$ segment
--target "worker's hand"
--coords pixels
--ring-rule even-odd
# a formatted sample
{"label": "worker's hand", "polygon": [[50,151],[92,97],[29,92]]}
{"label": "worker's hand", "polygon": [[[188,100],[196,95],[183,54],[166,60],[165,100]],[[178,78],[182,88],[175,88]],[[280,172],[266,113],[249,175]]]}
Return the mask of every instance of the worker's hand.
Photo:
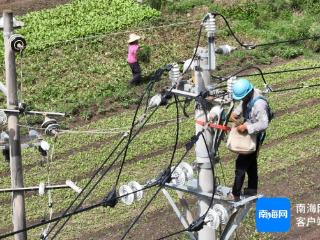
{"label": "worker's hand", "polygon": [[237,119],[234,123],[235,127],[237,127],[243,124],[243,123],[244,122],[239,119]]}
{"label": "worker's hand", "polygon": [[245,124],[242,124],[238,126],[237,127],[238,132],[243,133],[245,133],[247,130],[247,128]]}
{"label": "worker's hand", "polygon": [[230,119],[233,123],[234,121],[234,124],[236,127],[242,124],[243,123],[239,118],[239,116],[233,113],[232,113],[230,117]]}

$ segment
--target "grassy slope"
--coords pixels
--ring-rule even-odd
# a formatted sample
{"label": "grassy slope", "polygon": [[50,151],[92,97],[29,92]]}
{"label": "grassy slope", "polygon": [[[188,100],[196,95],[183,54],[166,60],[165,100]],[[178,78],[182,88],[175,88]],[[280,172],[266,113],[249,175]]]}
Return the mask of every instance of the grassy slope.
{"label": "grassy slope", "polygon": [[[126,81],[130,74],[123,57],[126,51],[126,35],[119,35],[115,37],[107,37],[98,41],[71,44],[57,48],[50,48],[40,54],[31,54],[23,59],[25,76],[23,81],[24,87],[35,94],[24,96],[34,107],[71,112],[75,113],[79,112],[85,117],[91,114],[87,108],[93,104],[100,105],[102,110],[105,108],[103,104],[105,98],[110,98],[125,105],[135,100],[131,97],[137,91],[127,87]],[[290,134],[316,127],[320,112],[318,103],[312,110],[305,108],[275,119],[271,126],[268,143],[281,137],[285,140],[280,142],[274,148],[263,151],[260,160],[261,166],[260,176],[266,176],[271,171],[284,167],[294,165],[297,158],[315,156],[320,153],[310,150],[310,146],[318,147],[319,133],[314,133],[297,142]],[[52,182],[63,182],[66,178],[77,179],[79,185],[83,186],[88,179],[90,171],[94,170],[115,143],[113,140],[104,146],[92,144],[106,141],[109,136],[102,136],[70,135],[66,134],[59,137],[56,147],[56,153],[61,154],[52,165]],[[164,31],[155,30],[144,33],[146,42],[152,46],[154,59],[150,65],[144,65],[146,72],[150,72],[158,66],[176,59],[184,59],[189,55],[195,39],[196,25],[189,25],[185,28],[174,28],[170,36]],[[129,209],[121,204],[114,209],[100,209],[75,217],[63,233],[63,239],[72,239],[80,237],[83,232],[98,231],[114,224],[114,219],[121,222],[128,218],[132,218],[147,199]],[[159,128],[142,134],[129,152],[128,159],[140,158],[151,150],[162,149],[169,142],[173,143],[174,125]],[[124,174],[121,180],[121,184],[133,179],[143,182],[153,177],[167,165],[170,152],[141,160],[134,164],[126,165]],[[269,96],[274,109],[283,110],[312,98],[319,96],[319,91],[315,89]],[[27,150],[23,164],[32,166],[25,169],[26,185],[36,185],[39,181],[47,179],[45,170],[36,164],[40,157],[36,151]],[[121,115],[100,120],[83,127],[90,129],[95,128],[105,129],[122,126],[127,127],[132,115],[130,110]],[[43,214],[46,204],[46,198],[33,196],[27,198],[28,219],[32,221],[39,220]],[[54,191],[55,212],[63,210],[75,195],[68,191]],[[0,229],[8,228],[11,222],[10,217],[9,196],[0,196],[3,203],[0,208],[1,216]],[[88,202],[93,202],[101,198],[113,183],[116,172],[113,171],[104,181]],[[290,80],[303,76],[303,73],[285,74],[275,78],[267,78],[273,84],[285,83]],[[279,67],[279,69],[315,65],[317,61],[307,60],[303,61],[298,60]],[[181,135],[181,141],[185,141],[194,128],[192,119],[184,123],[184,131]],[[159,120],[170,118],[174,118],[174,112],[163,110],[154,117]],[[167,204],[160,196],[148,211],[155,211]],[[227,162],[226,166],[227,184],[231,184],[233,168],[232,162]],[[1,175],[0,186],[8,186],[10,179],[8,174]],[[1,173],[8,171],[8,165],[2,160],[0,166]],[[276,161],[281,159],[281,164],[271,169],[267,163]],[[251,227],[250,237],[269,238],[264,235],[257,235]],[[31,239],[39,235],[40,230],[30,232]],[[313,77],[306,82],[314,83],[318,81],[318,77]],[[260,80],[256,77],[255,84],[260,87]],[[73,147],[78,147],[80,151],[72,152]],[[193,153],[188,158],[191,162],[194,158]],[[315,118],[310,120],[310,110]],[[226,154],[226,150],[222,150],[221,155]],[[42,205],[44,209],[38,209]],[[179,154],[184,151],[180,149]],[[80,150],[85,147],[85,151]]]}

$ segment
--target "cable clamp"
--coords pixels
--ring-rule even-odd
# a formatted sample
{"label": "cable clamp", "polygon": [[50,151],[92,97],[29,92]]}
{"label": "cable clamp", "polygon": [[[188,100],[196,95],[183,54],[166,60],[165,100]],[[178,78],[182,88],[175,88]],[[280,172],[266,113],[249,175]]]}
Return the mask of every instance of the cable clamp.
{"label": "cable clamp", "polygon": [[256,45],[250,44],[242,44],[242,48],[243,47],[248,50],[252,50],[256,48]]}
{"label": "cable clamp", "polygon": [[206,218],[203,216],[199,218],[198,219],[191,223],[187,229],[187,231],[192,232],[196,232],[202,229],[205,223],[204,219]]}
{"label": "cable clamp", "polygon": [[197,142],[199,138],[202,133],[202,131],[199,132],[195,135],[192,136],[190,140],[190,141],[185,144],[186,149],[188,152],[191,148],[192,150],[193,145]]}
{"label": "cable clamp", "polygon": [[105,207],[109,207],[113,208],[118,203],[117,194],[115,189],[112,189],[103,200],[102,205]]}
{"label": "cable clamp", "polygon": [[163,171],[157,179],[155,183],[160,184],[158,185],[163,186],[167,183],[171,182],[172,178],[171,176],[172,172],[171,174],[171,169],[169,166],[167,169]]}

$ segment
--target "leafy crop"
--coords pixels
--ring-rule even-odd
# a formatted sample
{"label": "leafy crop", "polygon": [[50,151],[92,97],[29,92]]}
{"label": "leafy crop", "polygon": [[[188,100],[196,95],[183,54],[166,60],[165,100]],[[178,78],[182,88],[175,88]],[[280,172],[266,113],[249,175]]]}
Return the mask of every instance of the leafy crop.
{"label": "leafy crop", "polygon": [[27,38],[29,49],[43,49],[52,44],[61,41],[93,35],[118,31],[130,27],[136,26],[142,22],[151,20],[160,16],[159,12],[145,5],[139,5],[133,0],[74,0],[68,4],[58,6],[52,9],[29,13],[18,18],[26,24],[19,32]]}

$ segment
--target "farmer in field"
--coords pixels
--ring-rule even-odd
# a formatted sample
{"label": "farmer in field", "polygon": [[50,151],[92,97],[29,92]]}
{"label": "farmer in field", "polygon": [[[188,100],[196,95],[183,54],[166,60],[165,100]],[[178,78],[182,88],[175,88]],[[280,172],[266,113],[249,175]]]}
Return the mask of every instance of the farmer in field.
{"label": "farmer in field", "polygon": [[257,165],[257,160],[259,149],[265,137],[265,131],[267,128],[272,115],[267,100],[262,95],[261,90],[255,89],[251,82],[246,79],[240,79],[233,84],[233,99],[237,101],[241,101],[230,116],[230,120],[234,122],[239,133],[255,134],[257,137],[257,142],[256,149],[253,153],[247,154],[239,154],[236,160],[235,173],[235,177],[232,192],[228,197],[231,200],[239,200],[240,198],[241,191],[245,178],[245,172],[248,176],[248,188],[244,188],[244,195],[257,195],[258,180]]}
{"label": "farmer in field", "polygon": [[132,72],[133,77],[132,78],[129,83],[133,85],[135,85],[141,82],[141,69],[138,60],[138,56],[139,46],[140,48],[138,41],[141,37],[138,35],[134,33],[132,33],[129,35],[128,46],[128,56],[127,60]]}

